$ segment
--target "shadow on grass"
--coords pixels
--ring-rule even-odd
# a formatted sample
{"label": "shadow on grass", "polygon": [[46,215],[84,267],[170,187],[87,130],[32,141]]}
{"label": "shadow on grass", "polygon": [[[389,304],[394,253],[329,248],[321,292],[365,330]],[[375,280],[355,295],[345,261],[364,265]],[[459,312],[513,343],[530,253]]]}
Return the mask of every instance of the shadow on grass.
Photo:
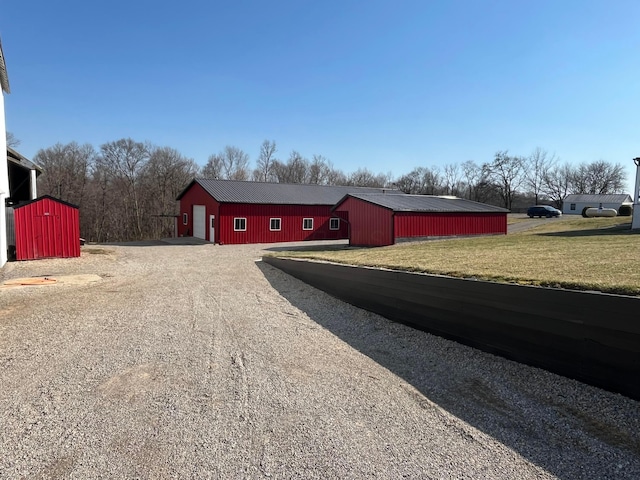
{"label": "shadow on grass", "polygon": [[602,236],[610,236],[633,235],[640,234],[640,230],[631,230],[631,223],[605,228],[598,228],[583,230],[572,230],[555,232],[537,233],[533,235],[556,237],[579,237]]}
{"label": "shadow on grass", "polygon": [[[393,322],[340,301],[261,261],[255,263],[273,288],[294,306],[308,315],[310,319],[415,388],[420,394],[407,390],[421,408],[431,409],[430,402],[484,433],[558,478],[584,478],[584,472],[590,472],[598,478],[633,478],[640,473],[640,421],[637,417],[638,402],[537,369],[517,364],[463,345]],[[617,411],[612,421],[603,413],[602,404]],[[618,470],[621,464],[626,464],[627,471]]]}

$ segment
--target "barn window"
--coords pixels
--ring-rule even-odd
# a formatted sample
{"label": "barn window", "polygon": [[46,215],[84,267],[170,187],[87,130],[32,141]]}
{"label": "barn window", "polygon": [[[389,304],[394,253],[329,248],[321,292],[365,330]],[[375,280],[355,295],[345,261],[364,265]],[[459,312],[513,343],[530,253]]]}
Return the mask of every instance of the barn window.
{"label": "barn window", "polygon": [[271,218],[270,221],[270,230],[273,231],[280,231],[281,229],[281,219],[279,218]]}
{"label": "barn window", "polygon": [[234,231],[246,231],[246,218],[234,218]]}
{"label": "barn window", "polygon": [[304,218],[303,221],[303,230],[313,230],[313,218]]}
{"label": "barn window", "polygon": [[183,213],[183,225],[187,225],[188,223],[188,213]]}
{"label": "barn window", "polygon": [[330,230],[339,230],[340,226],[340,219],[338,218],[330,218],[330,227],[329,225]]}
{"label": "barn window", "polygon": [[570,206],[570,210],[575,211],[576,209],[576,205],[575,203],[571,203]]}

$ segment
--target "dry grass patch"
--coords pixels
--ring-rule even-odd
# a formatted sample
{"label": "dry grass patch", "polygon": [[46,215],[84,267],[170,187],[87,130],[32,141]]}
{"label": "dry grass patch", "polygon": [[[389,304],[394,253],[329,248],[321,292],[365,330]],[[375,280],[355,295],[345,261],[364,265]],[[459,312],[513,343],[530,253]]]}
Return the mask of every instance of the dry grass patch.
{"label": "dry grass patch", "polygon": [[540,226],[525,232],[507,235],[410,243],[378,248],[345,248],[341,250],[284,252],[279,255],[330,261],[348,264],[387,268],[460,277],[470,277],[487,280],[586,290],[595,290],[612,293],[640,295],[640,234],[630,230],[629,217],[603,218],[586,219],[580,217],[562,222],[541,222]]}

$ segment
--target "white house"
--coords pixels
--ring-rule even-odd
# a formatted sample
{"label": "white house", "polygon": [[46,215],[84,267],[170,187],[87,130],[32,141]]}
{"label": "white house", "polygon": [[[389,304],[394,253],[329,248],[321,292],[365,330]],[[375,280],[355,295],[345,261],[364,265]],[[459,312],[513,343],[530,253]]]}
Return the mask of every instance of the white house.
{"label": "white house", "polygon": [[8,247],[7,240],[7,227],[5,201],[10,194],[9,189],[9,182],[6,139],[6,129],[4,109],[4,93],[10,93],[10,89],[2,46],[0,41],[0,268],[3,267],[7,260]]}
{"label": "white house", "polygon": [[563,200],[562,214],[570,214],[581,215],[584,208],[614,208],[617,212],[622,205],[627,205],[631,207],[633,203],[631,196],[627,194],[609,194],[603,195],[581,194],[570,194]]}

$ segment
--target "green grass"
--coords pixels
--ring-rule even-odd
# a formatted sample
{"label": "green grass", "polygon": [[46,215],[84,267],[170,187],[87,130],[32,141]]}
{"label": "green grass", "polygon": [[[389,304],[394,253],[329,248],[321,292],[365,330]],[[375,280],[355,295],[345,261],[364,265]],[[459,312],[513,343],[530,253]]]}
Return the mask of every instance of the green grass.
{"label": "green grass", "polygon": [[611,293],[640,295],[640,234],[630,230],[630,217],[600,218],[577,218],[558,222],[541,220],[539,226],[521,233],[497,236],[490,236],[410,243],[378,248],[358,248],[346,247],[321,251],[295,251],[281,252],[278,256],[296,257],[350,264],[496,281],[584,290],[594,290]]}

